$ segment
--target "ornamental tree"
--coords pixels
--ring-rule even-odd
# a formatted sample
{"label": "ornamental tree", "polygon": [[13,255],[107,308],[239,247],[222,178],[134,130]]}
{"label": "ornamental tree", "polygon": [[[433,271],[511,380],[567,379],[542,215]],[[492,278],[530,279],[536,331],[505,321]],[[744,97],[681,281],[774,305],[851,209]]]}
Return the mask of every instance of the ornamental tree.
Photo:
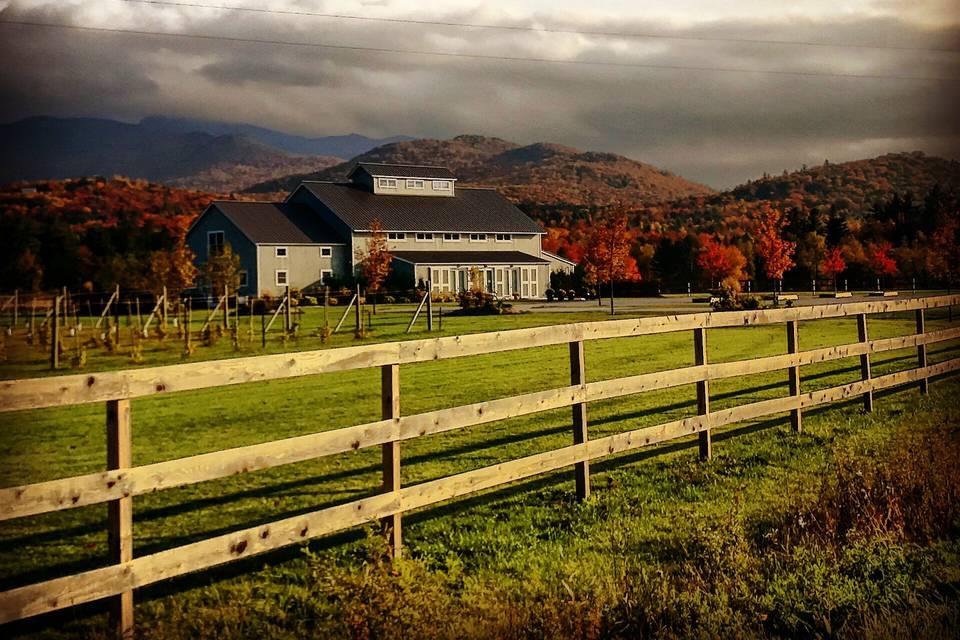
{"label": "ornamental tree", "polygon": [[[374,219],[370,225],[371,236],[368,241],[366,249],[357,251],[357,259],[361,264],[361,272],[367,284],[367,289],[375,294],[378,292],[390,274],[393,257],[388,248],[386,235],[379,219]],[[376,299],[374,295],[373,312],[376,315]]]}
{"label": "ornamental tree", "polygon": [[746,260],[742,253],[735,245],[722,245],[709,236],[703,235],[701,239],[701,247],[698,257],[698,266],[710,277],[711,285],[715,282],[736,292],[740,292],[740,281],[743,276],[743,270],[746,265]]}
{"label": "ornamental tree", "polygon": [[829,249],[820,266],[820,269],[826,277],[832,278],[834,285],[834,290],[838,291],[837,280],[837,276],[845,270],[847,266],[842,254],[840,247],[834,247]]}
{"label": "ornamental tree", "polygon": [[762,259],[766,276],[770,279],[782,282],[784,273],[794,266],[793,256],[797,244],[783,239],[783,230],[788,222],[782,212],[766,203],[758,211],[758,218],[756,228],[755,246],[757,253]]}
{"label": "ornamental tree", "polygon": [[636,261],[630,256],[631,239],[627,226],[626,214],[619,214],[605,223],[595,224],[588,238],[585,256],[587,278],[598,283],[607,282],[610,290],[610,314],[614,313],[613,281],[618,280],[640,280],[640,275],[637,270]]}
{"label": "ornamental tree", "polygon": [[897,264],[894,258],[890,255],[892,251],[892,244],[888,241],[883,241],[876,243],[872,243],[868,246],[867,255],[869,267],[877,278],[878,288],[879,289],[881,280],[885,277],[896,275],[898,272]]}

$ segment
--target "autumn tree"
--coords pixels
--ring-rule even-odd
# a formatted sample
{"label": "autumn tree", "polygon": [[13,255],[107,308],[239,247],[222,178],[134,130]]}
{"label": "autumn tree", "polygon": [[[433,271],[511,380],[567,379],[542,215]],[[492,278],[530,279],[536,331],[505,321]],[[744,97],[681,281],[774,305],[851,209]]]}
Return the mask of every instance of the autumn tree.
{"label": "autumn tree", "polygon": [[613,283],[617,280],[639,280],[640,276],[636,268],[636,262],[630,255],[631,238],[628,231],[626,214],[618,214],[606,222],[594,225],[587,242],[585,257],[587,277],[599,284],[604,282],[608,283],[610,296],[610,313],[614,314],[614,302]]}
{"label": "autumn tree", "polygon": [[[358,250],[356,258],[361,265],[361,273],[367,284],[367,289],[373,293],[377,293],[390,274],[393,255],[389,252],[386,234],[379,219],[374,219],[369,226],[371,234],[365,250]],[[374,296],[373,313],[376,314],[376,300]]]}
{"label": "autumn tree", "polygon": [[196,255],[185,243],[185,239],[181,237],[173,248],[167,251],[156,251],[151,254],[149,268],[151,288],[158,294],[164,288],[170,298],[177,299],[182,291],[194,285],[198,271],[194,263]]}
{"label": "autumn tree", "polygon": [[843,253],[840,247],[834,247],[828,250],[819,268],[825,276],[833,280],[835,292],[838,290],[837,276],[846,269],[846,261],[844,260]]}
{"label": "autumn tree", "polygon": [[783,239],[783,230],[787,222],[781,210],[765,204],[758,211],[755,244],[757,253],[762,259],[767,278],[777,281],[781,290],[783,274],[794,266],[792,256],[796,248],[796,244]]}
{"label": "autumn tree", "polygon": [[897,263],[891,255],[892,247],[890,241],[883,241],[869,244],[867,250],[867,256],[870,269],[877,278],[877,285],[879,290],[883,278],[895,275],[898,273]]}
{"label": "autumn tree", "polygon": [[940,226],[932,235],[927,256],[928,263],[927,268],[933,275],[945,283],[949,290],[960,274],[960,221],[953,219]]}
{"label": "autumn tree", "polygon": [[230,244],[226,243],[218,254],[210,256],[204,267],[205,278],[212,291],[221,296],[225,286],[234,291],[239,287],[240,279],[240,256],[234,253]]}
{"label": "autumn tree", "polygon": [[746,265],[746,259],[740,250],[735,246],[721,244],[709,236],[704,235],[701,239],[701,247],[697,262],[699,267],[707,274],[711,281],[711,286],[716,283],[735,292],[739,292],[741,288],[740,282],[744,274],[743,270]]}

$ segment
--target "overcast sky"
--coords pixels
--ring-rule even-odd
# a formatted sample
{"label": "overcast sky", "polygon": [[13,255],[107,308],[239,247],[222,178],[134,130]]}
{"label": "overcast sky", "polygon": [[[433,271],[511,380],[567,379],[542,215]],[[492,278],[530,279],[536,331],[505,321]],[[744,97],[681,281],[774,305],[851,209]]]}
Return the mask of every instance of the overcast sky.
{"label": "overcast sky", "polygon": [[[870,157],[886,152],[916,150],[957,158],[960,146],[960,0],[823,0],[788,2],[758,0],[639,2],[544,0],[447,1],[169,0],[179,2],[460,23],[673,36],[681,38],[625,37],[400,23],[234,11],[118,0],[0,0],[0,20],[422,51],[562,60],[569,63],[494,60],[69,30],[0,24],[0,122],[36,115],[109,117],[129,121],[156,114],[245,122],[310,136],[355,132],[376,137],[398,134],[443,138],[474,132],[524,143],[543,141],[624,154],[719,188],[802,165]],[[736,72],[719,69],[836,74],[844,77]],[[848,46],[818,46],[748,42],[744,40],[832,43]],[[646,66],[580,65],[571,60]]]}

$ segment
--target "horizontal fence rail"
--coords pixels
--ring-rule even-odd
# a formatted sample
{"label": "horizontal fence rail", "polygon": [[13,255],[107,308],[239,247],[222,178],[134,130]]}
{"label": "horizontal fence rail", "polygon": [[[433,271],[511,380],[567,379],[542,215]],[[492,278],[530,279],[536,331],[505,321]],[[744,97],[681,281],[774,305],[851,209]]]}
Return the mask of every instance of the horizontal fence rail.
{"label": "horizontal fence rail", "polygon": [[[789,411],[794,430],[800,431],[802,409],[863,396],[865,408],[871,409],[874,391],[916,382],[925,394],[929,378],[960,370],[960,357],[928,365],[926,346],[960,338],[960,326],[926,332],[924,310],[960,304],[960,295],[741,312],[720,312],[586,323],[169,366],[138,370],[0,382],[0,412],[107,401],[108,471],[0,489],[0,521],[107,502],[112,565],[0,592],[0,624],[108,597],[118,634],[130,634],[133,623],[133,589],[378,520],[389,534],[395,554],[400,552],[400,515],[405,512],[558,469],[575,465],[578,498],[589,496],[589,461],[698,433],[702,458],[711,456],[710,429]],[[130,398],[371,367],[382,368],[383,420],[140,466],[130,464]],[[139,557],[132,557],[132,499],[139,495],[379,445],[383,448],[384,490],[380,494]],[[407,416],[399,415],[399,365],[569,343],[572,385]],[[401,487],[399,445],[405,440],[571,406],[574,445],[414,485]],[[694,366],[587,383],[583,363],[583,341],[693,330],[696,336]],[[699,415],[591,440],[587,439],[586,407],[590,403],[695,383]],[[786,324],[788,353],[745,360],[710,364],[706,358],[707,328]],[[790,373],[790,395],[714,411],[709,408],[709,381],[784,370]],[[798,350],[798,321],[856,316],[859,342],[802,351]],[[804,394],[801,390],[800,366],[859,356],[862,380]],[[867,333],[867,314],[908,311],[916,312],[916,334],[870,340]],[[870,371],[870,355],[905,348],[917,348],[918,368],[874,377]]]}

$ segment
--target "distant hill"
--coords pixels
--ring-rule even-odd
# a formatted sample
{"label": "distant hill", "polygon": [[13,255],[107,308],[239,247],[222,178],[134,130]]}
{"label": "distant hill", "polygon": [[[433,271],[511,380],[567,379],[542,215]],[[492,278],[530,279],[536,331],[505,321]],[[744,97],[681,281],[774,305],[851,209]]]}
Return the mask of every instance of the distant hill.
{"label": "distant hill", "polygon": [[231,134],[216,135],[200,131],[176,132],[158,127],[124,123],[107,119],[34,117],[0,126],[0,184],[20,180],[40,180],[74,178],[95,175],[123,175],[216,192],[231,192],[264,180],[298,171],[311,171],[337,163],[339,158],[322,156],[316,157],[293,155],[241,135]]}
{"label": "distant hill", "polygon": [[218,122],[194,119],[159,116],[150,116],[141,120],[140,127],[149,131],[170,134],[201,132],[219,136],[228,135],[239,136],[294,155],[309,156],[328,156],[343,159],[351,158],[384,144],[413,139],[409,136],[392,136],[384,138],[371,138],[355,133],[345,135],[314,137],[305,137],[247,124]]}
{"label": "distant hill", "polygon": [[767,176],[732,189],[728,196],[740,200],[766,200],[801,203],[807,206],[831,206],[836,210],[847,210],[858,212],[871,209],[876,202],[885,200],[895,193],[919,196],[928,192],[936,185],[945,190],[960,189],[960,162],[926,155],[922,152],[886,154],[875,158],[834,164],[829,163],[778,176]]}
{"label": "distant hill", "polygon": [[543,206],[563,206],[600,208],[618,202],[629,204],[659,202],[692,195],[706,195],[714,193],[710,188],[684,179],[650,165],[611,153],[586,152],[556,144],[540,143],[524,146],[500,139],[475,135],[461,135],[449,140],[421,139],[383,145],[341,164],[308,174],[296,174],[249,187],[249,192],[277,192],[290,190],[303,179],[342,181],[355,164],[361,161],[395,163],[441,165],[450,168],[463,184],[494,187],[513,200],[534,209]]}

